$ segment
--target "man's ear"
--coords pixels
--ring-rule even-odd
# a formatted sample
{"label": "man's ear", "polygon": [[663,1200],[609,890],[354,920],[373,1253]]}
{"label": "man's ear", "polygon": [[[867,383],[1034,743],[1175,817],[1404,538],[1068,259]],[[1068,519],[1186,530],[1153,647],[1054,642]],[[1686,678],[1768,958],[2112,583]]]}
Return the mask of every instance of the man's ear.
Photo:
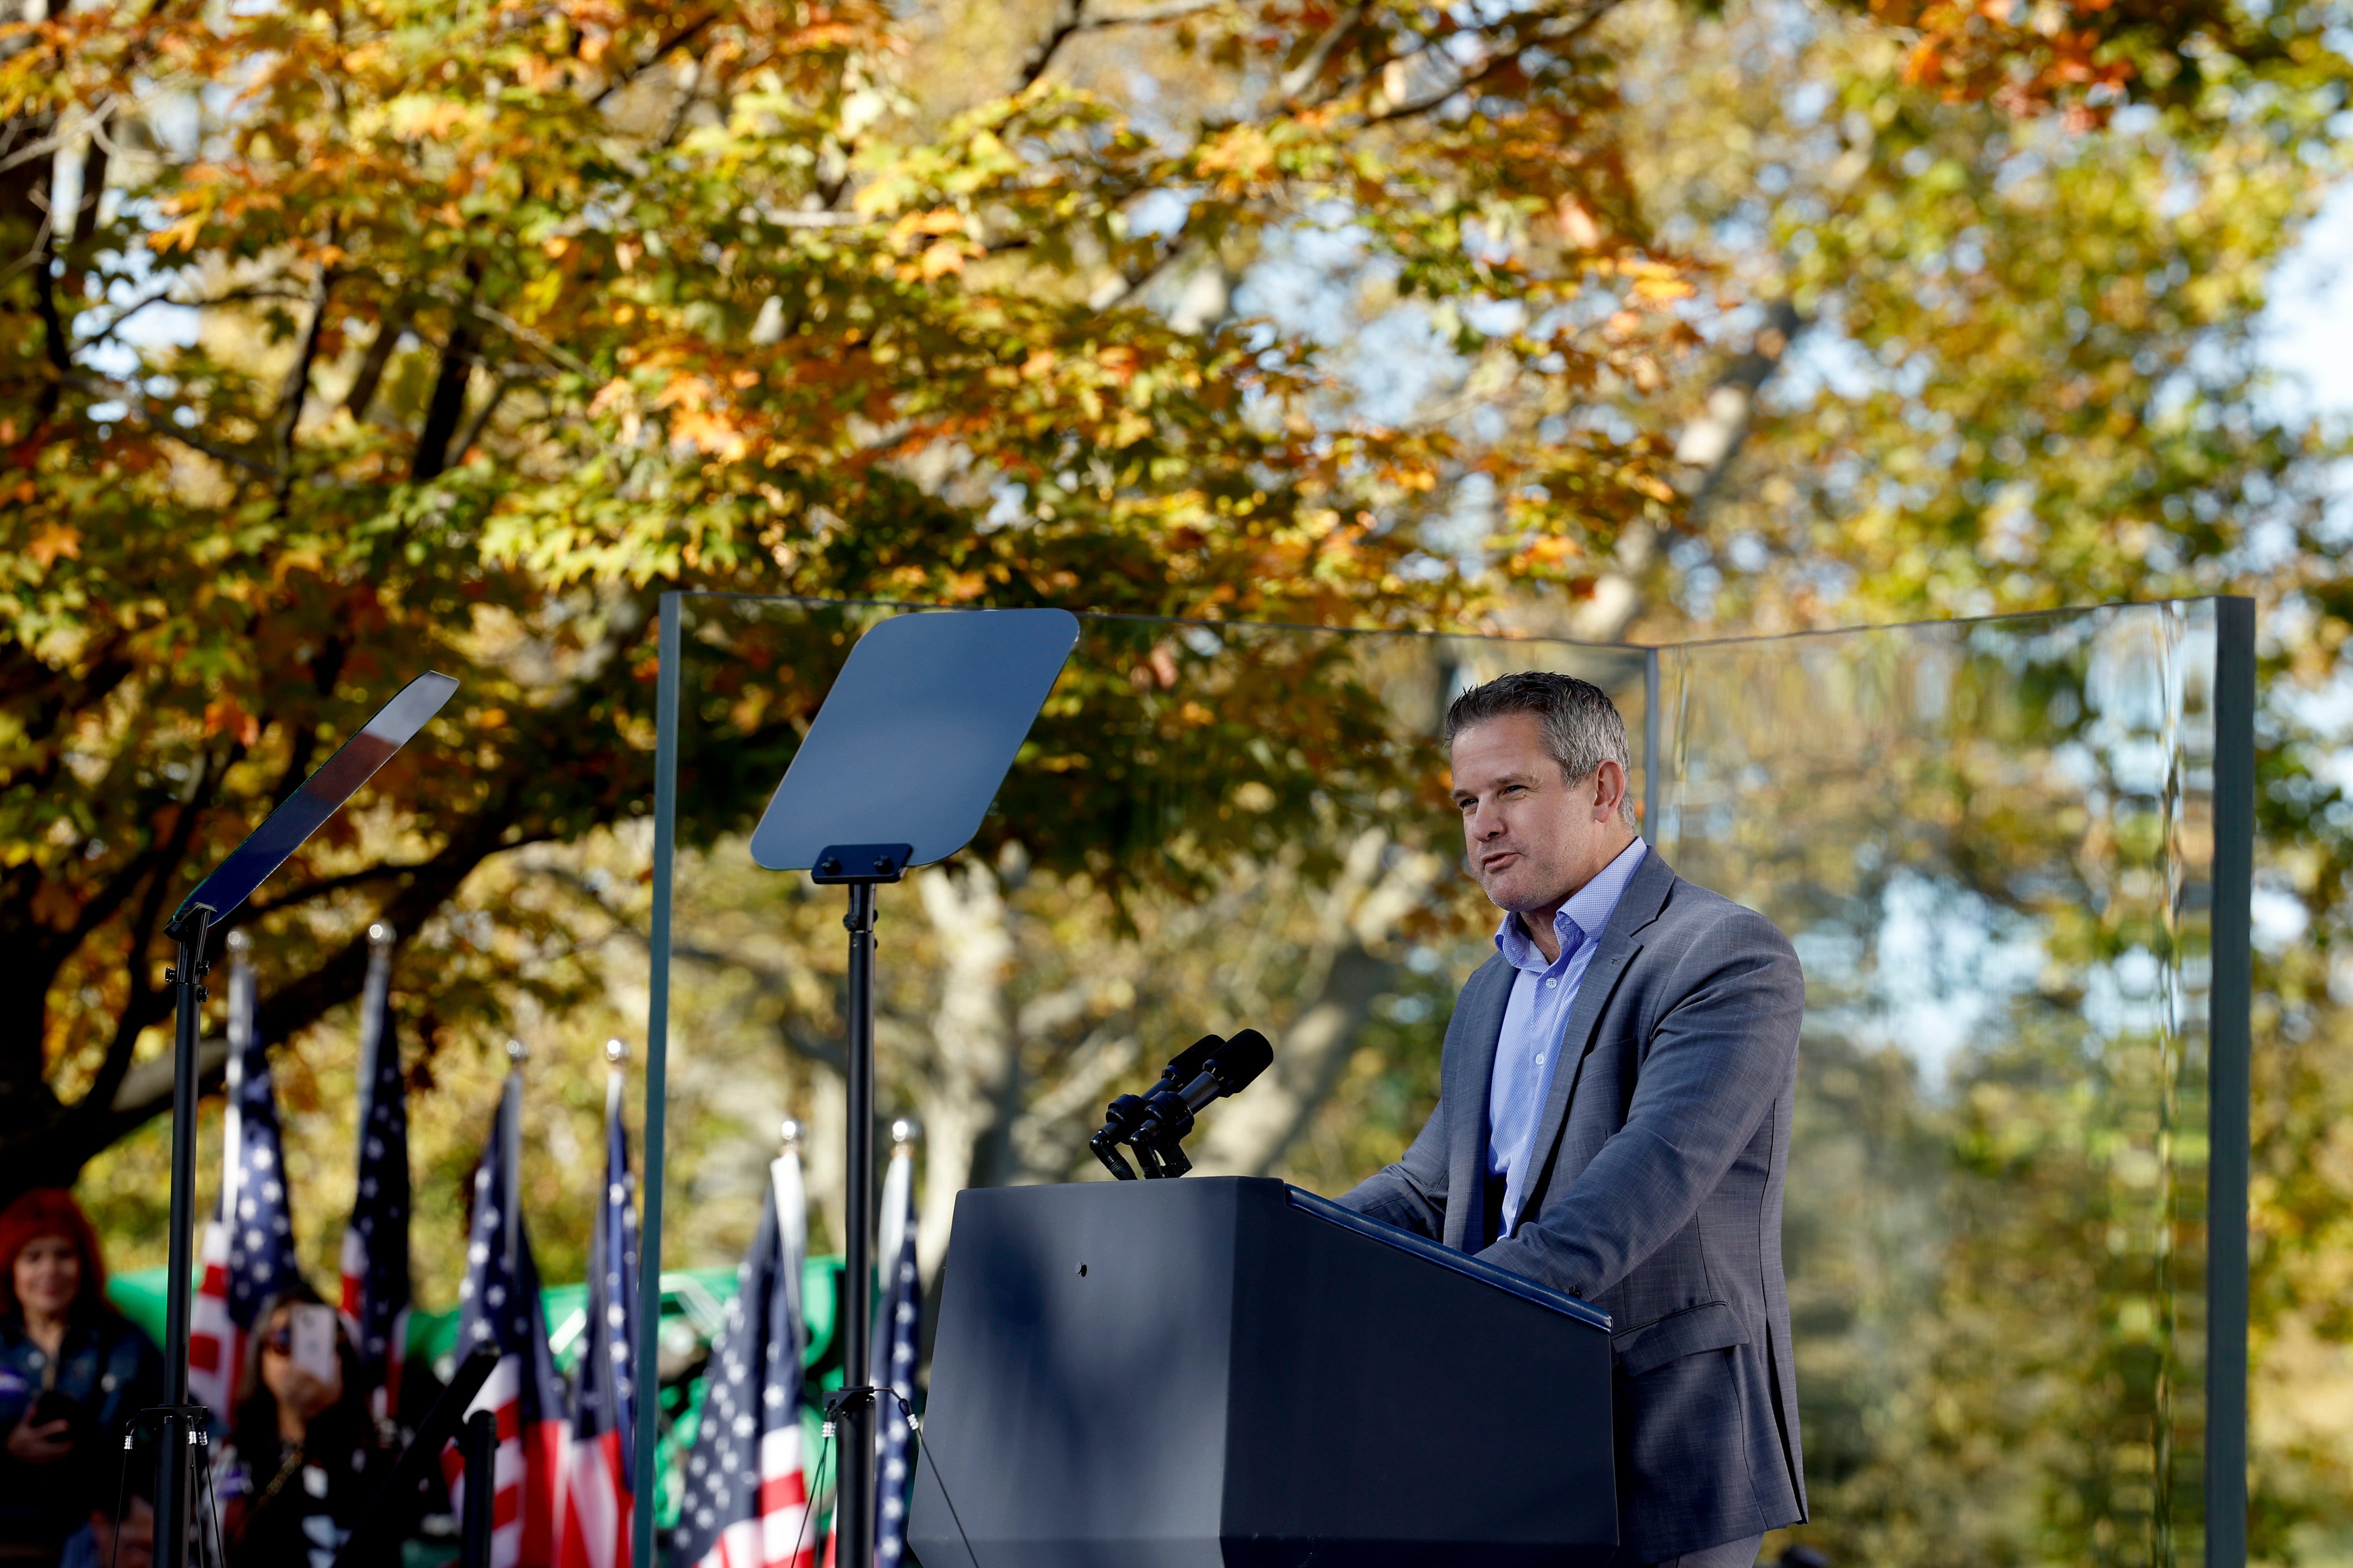
{"label": "man's ear", "polygon": [[1614,759],[1604,759],[1595,771],[1596,798],[1594,805],[1594,821],[1605,822],[1620,816],[1630,785],[1626,768]]}

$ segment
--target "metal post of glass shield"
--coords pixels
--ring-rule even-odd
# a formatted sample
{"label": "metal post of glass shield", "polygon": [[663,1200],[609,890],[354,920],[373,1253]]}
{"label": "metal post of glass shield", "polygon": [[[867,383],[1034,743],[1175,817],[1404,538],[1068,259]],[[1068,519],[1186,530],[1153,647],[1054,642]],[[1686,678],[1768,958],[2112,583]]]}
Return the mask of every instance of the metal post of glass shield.
{"label": "metal post of glass shield", "polygon": [[[172,1162],[169,1197],[168,1271],[166,1280],[166,1405],[182,1412],[188,1404],[194,1248],[193,1237],[198,1043],[206,966],[203,955],[213,910],[201,904],[187,911],[172,933],[177,941],[176,962],[168,977],[176,989]],[[192,1433],[186,1415],[174,1413],[164,1421],[159,1451],[156,1561],[160,1568],[185,1568],[191,1523]]]}
{"label": "metal post of glass shield", "polygon": [[[859,1387],[871,1378],[870,1340],[872,1314],[873,1148],[875,1076],[874,1020],[874,883],[861,880],[849,885],[849,908],[844,924],[849,934],[847,1008],[847,1100],[844,1302],[841,1310],[844,1385]],[[836,1563],[866,1568],[872,1563],[876,1523],[874,1461],[877,1408],[871,1395],[849,1399],[840,1411]]]}

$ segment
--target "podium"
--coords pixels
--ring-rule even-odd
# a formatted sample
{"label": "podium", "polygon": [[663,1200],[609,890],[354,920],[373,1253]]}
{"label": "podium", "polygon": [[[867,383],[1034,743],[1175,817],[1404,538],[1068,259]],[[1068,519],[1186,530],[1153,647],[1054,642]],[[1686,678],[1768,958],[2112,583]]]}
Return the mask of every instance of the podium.
{"label": "podium", "polygon": [[1213,1178],[969,1190],[959,1194],[945,1270],[909,1543],[926,1568],[1601,1568],[1617,1545],[1609,1318],[1595,1308],[1269,1178]]}

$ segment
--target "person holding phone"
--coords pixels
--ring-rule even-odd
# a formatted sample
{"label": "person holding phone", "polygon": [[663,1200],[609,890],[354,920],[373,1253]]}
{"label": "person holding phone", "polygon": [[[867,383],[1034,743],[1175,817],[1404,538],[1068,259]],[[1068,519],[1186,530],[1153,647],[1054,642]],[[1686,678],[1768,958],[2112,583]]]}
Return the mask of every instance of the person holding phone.
{"label": "person holding phone", "polygon": [[229,1436],[216,1462],[216,1485],[220,1498],[231,1568],[329,1568],[392,1457],[383,1449],[360,1383],[356,1355],[336,1312],[306,1286],[299,1285],[278,1297],[258,1316],[239,1384]]}
{"label": "person holding phone", "polygon": [[125,1478],[120,1436],[132,1416],[163,1399],[163,1363],[151,1341],[106,1300],[103,1257],[93,1227],[69,1191],[48,1188],[25,1193],[0,1212],[0,1564],[57,1564],[62,1557],[90,1561],[100,1532],[111,1545],[121,1523],[123,1568],[146,1568],[141,1547],[150,1538],[147,1466],[130,1467],[130,1500],[121,1521],[112,1517]]}

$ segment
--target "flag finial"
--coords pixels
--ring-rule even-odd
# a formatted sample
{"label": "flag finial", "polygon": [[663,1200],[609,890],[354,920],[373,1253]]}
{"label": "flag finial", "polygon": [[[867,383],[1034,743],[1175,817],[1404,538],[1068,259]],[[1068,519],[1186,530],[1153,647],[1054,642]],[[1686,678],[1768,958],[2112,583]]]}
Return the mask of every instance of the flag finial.
{"label": "flag finial", "polygon": [[783,1149],[788,1152],[798,1152],[802,1133],[801,1124],[795,1119],[787,1118],[782,1121],[780,1129],[780,1139]]}
{"label": "flag finial", "polygon": [[921,1132],[920,1123],[910,1118],[901,1118],[893,1121],[891,1128],[891,1134],[894,1151],[913,1144],[920,1138]]}
{"label": "flag finial", "polygon": [[393,944],[396,933],[394,929],[388,922],[378,921],[369,926],[367,935],[372,947],[379,949],[387,948]]}
{"label": "flag finial", "polygon": [[226,947],[230,953],[241,956],[250,952],[252,944],[250,935],[241,928],[231,931],[226,940]]}
{"label": "flag finial", "polygon": [[528,1058],[528,1048],[520,1039],[511,1037],[506,1044],[506,1053],[511,1062],[520,1067]]}
{"label": "flag finial", "polygon": [[612,1065],[617,1066],[626,1059],[628,1049],[626,1043],[618,1037],[607,1038],[603,1047],[606,1059]]}

